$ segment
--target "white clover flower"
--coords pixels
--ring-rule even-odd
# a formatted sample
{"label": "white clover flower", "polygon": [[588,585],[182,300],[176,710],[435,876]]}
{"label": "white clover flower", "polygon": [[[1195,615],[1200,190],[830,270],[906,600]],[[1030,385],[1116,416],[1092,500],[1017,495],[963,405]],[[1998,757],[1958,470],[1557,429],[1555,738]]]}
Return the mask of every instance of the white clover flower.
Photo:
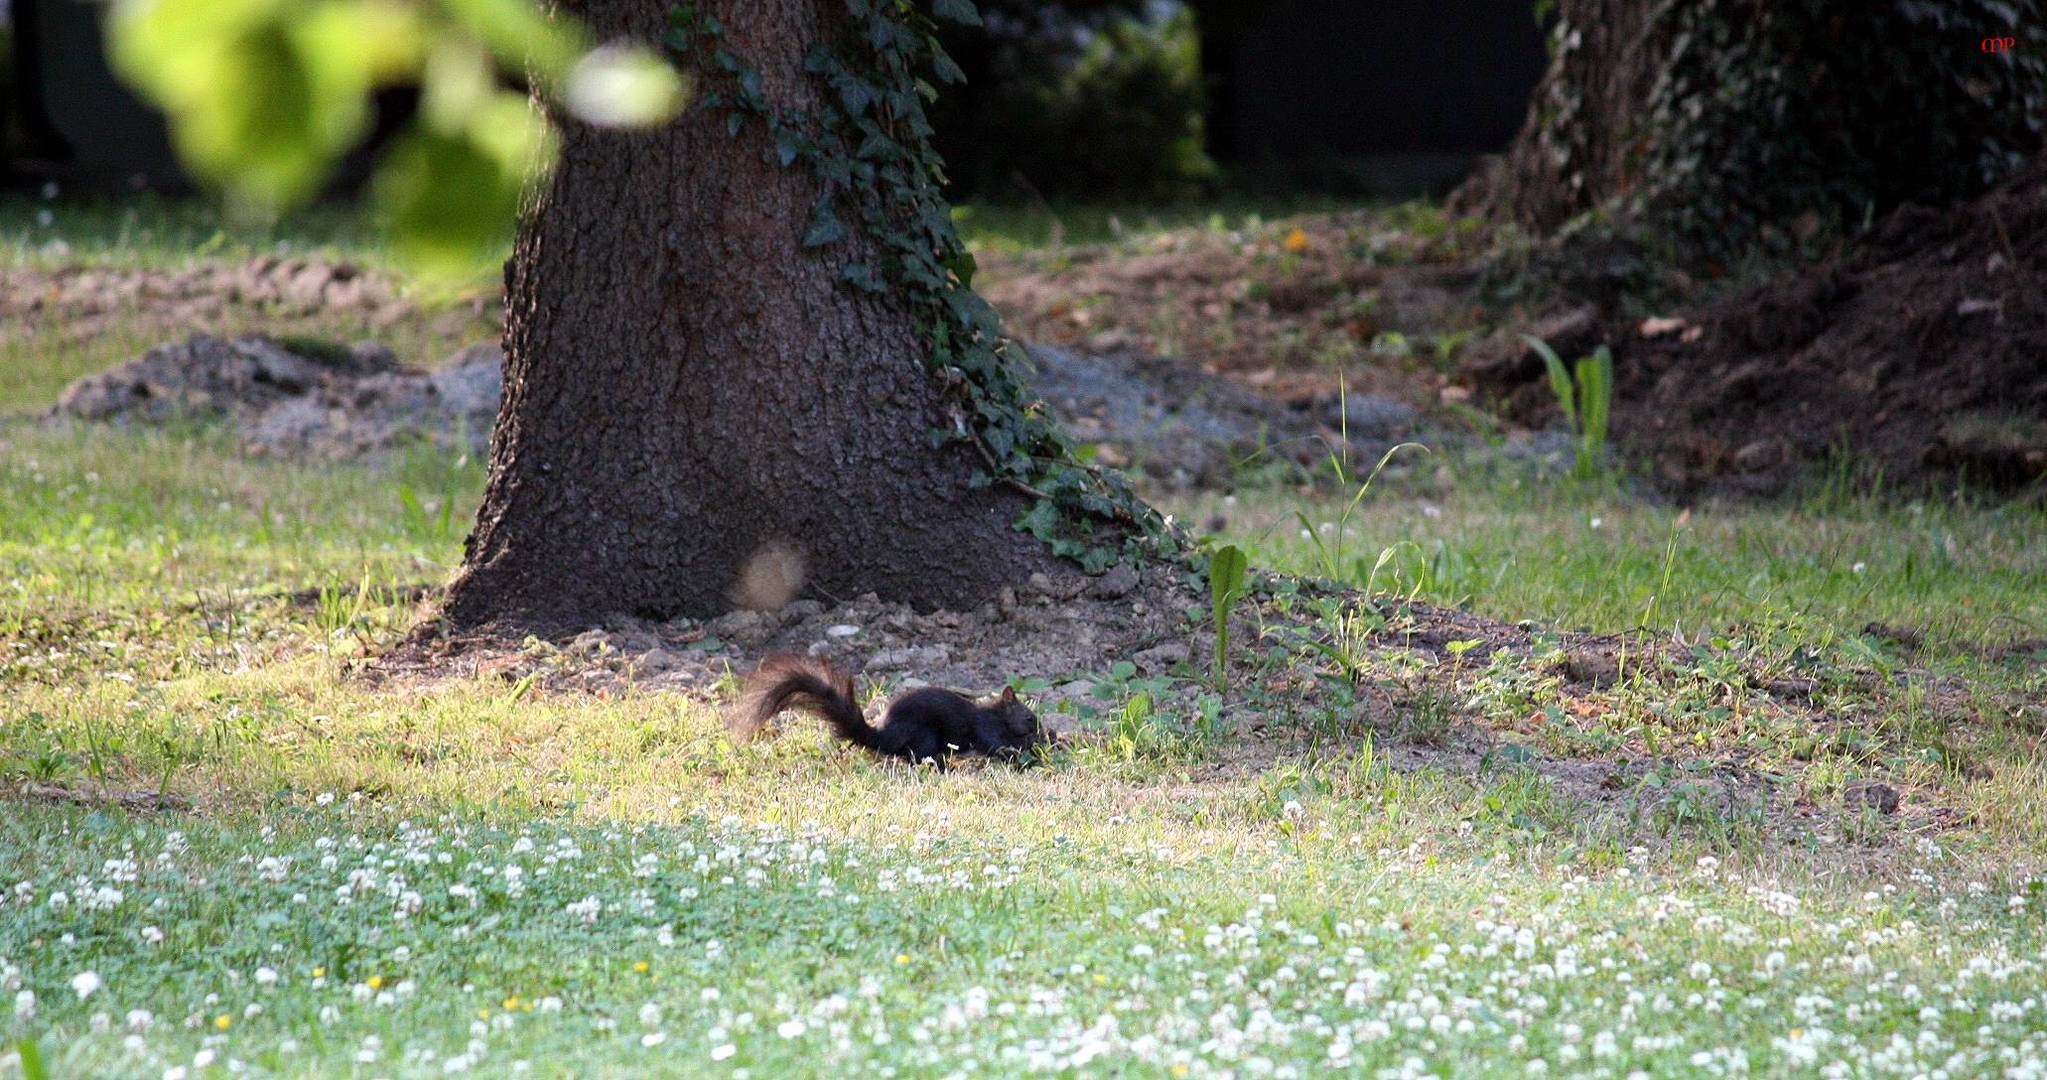
{"label": "white clover flower", "polygon": [[649,1001],[640,1008],[638,1015],[639,1020],[642,1025],[649,1028],[658,1027],[662,1018],[662,1011],[659,1005]]}
{"label": "white clover flower", "polygon": [[725,1061],[736,1055],[737,1049],[735,1045],[730,1043],[725,1043],[713,1048],[710,1052],[710,1056],[713,1061]]}
{"label": "white clover flower", "polygon": [[279,975],[275,970],[267,966],[258,968],[254,974],[254,981],[261,986],[272,986],[278,981]]}
{"label": "white clover flower", "polygon": [[802,1036],[807,1030],[807,1026],[801,1019],[791,1019],[777,1026],[777,1032],[783,1039],[792,1039]]}
{"label": "white clover flower", "polygon": [[74,976],[70,981],[70,986],[80,1000],[86,999],[102,987],[103,983],[95,971],[84,971]]}
{"label": "white clover flower", "polygon": [[17,1020],[24,1022],[33,1020],[36,1014],[37,997],[32,990],[23,989],[16,994],[15,1001],[15,1016]]}

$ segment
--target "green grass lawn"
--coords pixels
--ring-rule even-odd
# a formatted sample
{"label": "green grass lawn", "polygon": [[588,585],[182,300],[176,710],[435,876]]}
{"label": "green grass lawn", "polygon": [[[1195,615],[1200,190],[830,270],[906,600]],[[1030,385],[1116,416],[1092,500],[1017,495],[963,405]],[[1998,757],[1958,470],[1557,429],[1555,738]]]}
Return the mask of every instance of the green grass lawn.
{"label": "green grass lawn", "polygon": [[[1855,500],[1677,511],[1611,492],[1450,467],[1426,498],[1390,487],[1345,513],[1340,497],[1267,486],[1164,504],[1249,550],[1258,566],[1333,577],[1513,621],[1615,634],[1648,627],[1814,677],[1823,708],[1807,730],[1744,728],[1740,694],[1697,673],[1615,686],[1607,747],[1625,755],[1682,735],[1754,752],[1794,788],[1836,806],[1848,780],[1879,777],[1956,811],[1945,822],[1866,815],[1796,840],[1684,818],[1602,818],[1528,768],[1393,767],[1394,740],[1289,743],[1270,766],[1232,770],[1233,739],[1184,740],[1120,760],[1077,754],[1042,769],[906,770],[840,750],[813,731],[732,747],[707,701],[674,692],[562,693],[482,674],[429,683],[362,678],[357,662],[396,640],[415,615],[402,589],[446,578],[483,482],[480,463],[417,452],[378,470],[251,459],[206,431],[71,431],[0,421],[0,1078],[267,1076],[1300,1076],[2041,1076],[2047,1059],[2043,719],[2047,666],[1993,647],[2047,633],[2047,522],[2036,507]],[[82,359],[20,340],[8,344],[0,412],[40,409]],[[1540,698],[1502,669],[1448,708],[1482,725]],[[190,808],[153,813],[49,802],[49,790],[176,795]],[[1925,632],[1913,657],[1861,632],[1872,621]]]}
{"label": "green grass lawn", "polygon": [[[237,821],[129,820],[102,813],[28,811],[0,830],[0,869],[12,883],[0,928],[0,979],[18,990],[13,1025],[51,1076],[186,1076],[227,1069],[258,1075],[969,1075],[1703,1075],[2031,1075],[2047,1045],[2038,897],[1956,888],[1849,897],[1780,886],[1701,861],[1686,874],[1573,873],[1545,853],[1439,856],[1437,843],[1373,851],[1317,829],[1254,849],[1217,852],[1138,823],[1119,836],[1072,837],[1027,819],[993,831],[938,820],[885,841],[848,842],[832,820],[771,799],[744,820],[674,810],[663,824],[570,825],[445,815],[411,817],[322,795]],[[990,794],[981,781],[943,781],[956,798]]]}

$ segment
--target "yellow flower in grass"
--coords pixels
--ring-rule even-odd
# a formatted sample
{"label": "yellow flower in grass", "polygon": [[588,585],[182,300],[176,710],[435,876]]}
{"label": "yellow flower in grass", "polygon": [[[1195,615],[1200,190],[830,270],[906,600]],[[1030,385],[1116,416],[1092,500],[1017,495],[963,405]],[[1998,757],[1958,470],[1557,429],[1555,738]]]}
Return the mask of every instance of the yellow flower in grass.
{"label": "yellow flower in grass", "polygon": [[635,973],[645,974],[650,970],[650,966],[649,962],[643,960],[633,964],[632,968]]}
{"label": "yellow flower in grass", "polygon": [[227,1014],[219,1014],[214,1021],[214,1026],[218,1029],[224,1031],[228,1030],[232,1024],[232,1018]]}
{"label": "yellow flower in grass", "polygon": [[1304,229],[1296,227],[1284,238],[1283,245],[1286,252],[1293,254],[1304,254],[1310,249],[1310,240]]}
{"label": "yellow flower in grass", "polygon": [[371,976],[366,981],[366,985],[372,990],[380,990],[384,984],[384,979],[380,976]]}

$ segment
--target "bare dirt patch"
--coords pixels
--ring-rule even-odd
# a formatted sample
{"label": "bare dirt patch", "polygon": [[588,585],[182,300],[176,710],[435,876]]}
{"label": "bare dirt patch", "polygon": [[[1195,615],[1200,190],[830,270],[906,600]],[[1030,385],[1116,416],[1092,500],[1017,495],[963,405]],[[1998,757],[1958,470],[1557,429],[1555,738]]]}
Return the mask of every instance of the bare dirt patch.
{"label": "bare dirt patch", "polygon": [[1387,397],[1417,408],[1433,406],[1444,380],[1429,361],[1440,336],[1478,328],[1485,320],[1476,292],[1477,277],[1450,237],[1427,237],[1392,227],[1381,214],[1355,212],[1300,220],[1298,226],[1246,234],[1193,230],[1161,236],[1146,252],[1098,246],[1019,256],[986,255],[978,287],[1001,312],[1010,331],[1029,341],[1111,353],[1128,350],[1175,357],[1205,371],[1223,375],[1303,410],[1329,410],[1339,395],[1339,376],[1347,376],[1349,393]]}
{"label": "bare dirt patch", "polygon": [[[540,692],[612,695],[671,691],[722,705],[744,673],[773,651],[810,653],[854,672],[879,693],[932,684],[979,694],[1018,679],[1049,728],[1082,746],[1132,737],[1124,709],[1138,693],[1148,701],[1145,735],[1176,756],[1191,783],[1248,779],[1284,763],[1348,758],[1370,739],[1380,760],[1397,772],[1433,770],[1486,783],[1530,775],[1556,799],[1646,838],[1704,828],[1719,840],[1841,836],[1845,821],[1875,815],[1893,824],[1887,835],[1956,825],[1961,819],[1942,790],[1887,780],[1846,790],[1809,782],[1806,765],[1788,753],[1768,755],[1741,735],[1744,728],[1821,733],[1844,722],[1814,703],[1811,688],[1760,677],[1725,688],[1724,701],[1737,718],[1724,737],[1672,740],[1662,746],[1622,732],[1608,752],[1572,751],[1549,727],[1602,729],[1648,678],[1661,691],[1690,683],[1696,659],[1659,638],[1565,635],[1413,602],[1374,602],[1273,578],[1233,616],[1226,689],[1209,679],[1213,640],[1205,591],[1189,572],[1154,564],[1140,571],[1123,568],[1073,586],[1038,580],[974,611],[921,613],[869,597],[838,604],[801,600],[778,612],[733,612],[715,619],[651,623],[622,616],[573,636],[545,642],[492,632],[462,638],[421,635],[364,669],[372,681],[414,686],[462,676],[532,681]],[[1347,641],[1329,617],[1334,610],[1365,614],[1372,626]],[[1505,683],[1527,694],[1527,703],[1502,711],[1485,703]],[[1350,671],[1331,660],[1329,649],[1348,650],[1360,666]],[[1617,687],[1616,668],[1632,682]]]}
{"label": "bare dirt patch", "polygon": [[498,301],[494,295],[479,295],[471,302],[428,312],[406,297],[388,277],[352,264],[315,259],[263,257],[235,265],[198,261],[181,269],[134,269],[84,266],[53,269],[0,269],[0,339],[52,335],[64,342],[84,342],[115,332],[128,336],[157,330],[165,338],[199,327],[218,327],[254,319],[294,321],[312,318],[347,318],[380,335],[403,323],[425,321],[445,325],[452,336],[478,319],[493,320]]}
{"label": "bare dirt patch", "polygon": [[99,788],[83,788],[31,782],[0,784],[0,802],[13,801],[98,808],[117,808],[133,813],[184,811],[191,809],[190,801],[179,795],[148,791]]}

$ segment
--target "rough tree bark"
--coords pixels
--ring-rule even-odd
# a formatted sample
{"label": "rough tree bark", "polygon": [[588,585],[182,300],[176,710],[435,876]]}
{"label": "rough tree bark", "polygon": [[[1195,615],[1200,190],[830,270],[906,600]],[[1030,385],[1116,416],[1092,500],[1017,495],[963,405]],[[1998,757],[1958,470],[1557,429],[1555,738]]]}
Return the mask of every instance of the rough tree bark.
{"label": "rough tree bark", "polygon": [[[677,120],[655,132],[619,133],[563,121],[561,160],[524,222],[507,273],[506,384],[485,499],[443,613],[457,627],[496,623],[558,627],[624,613],[658,617],[723,612],[746,561],[777,542],[795,548],[807,568],[806,595],[845,598],[871,591],[923,607],[972,605],[1053,562],[1041,542],[1012,528],[1026,497],[1004,487],[975,485],[976,456],[961,444],[934,445],[931,432],[952,424],[943,387],[927,369],[915,325],[900,298],[846,285],[842,267],[875,256],[872,241],[859,236],[822,248],[801,244],[819,185],[805,169],[783,167],[758,122],[729,135],[726,112],[699,99]],[[697,6],[722,21],[729,48],[752,64],[777,109],[811,110],[827,90],[804,66],[812,46],[846,30],[844,0],[710,0]],[[600,39],[660,40],[671,0],[585,0],[577,9]]]}
{"label": "rough tree bark", "polygon": [[1552,36],[1550,67],[1533,93],[1529,115],[1515,141],[1492,172],[1480,171],[1456,198],[1543,233],[1627,189],[1635,148],[1631,146],[1633,118],[1647,96],[1655,74],[1647,30],[1653,6],[1641,0],[1569,0]]}
{"label": "rough tree bark", "polygon": [[1704,254],[1733,255],[1758,238],[1810,236],[1828,224],[1854,229],[1904,202],[1943,204],[1973,195],[2032,157],[2047,130],[2047,0],[1558,0],[1550,67],[1537,88],[1522,130],[1497,169],[1476,176],[1455,201],[1544,234],[1592,210],[1648,220]]}

